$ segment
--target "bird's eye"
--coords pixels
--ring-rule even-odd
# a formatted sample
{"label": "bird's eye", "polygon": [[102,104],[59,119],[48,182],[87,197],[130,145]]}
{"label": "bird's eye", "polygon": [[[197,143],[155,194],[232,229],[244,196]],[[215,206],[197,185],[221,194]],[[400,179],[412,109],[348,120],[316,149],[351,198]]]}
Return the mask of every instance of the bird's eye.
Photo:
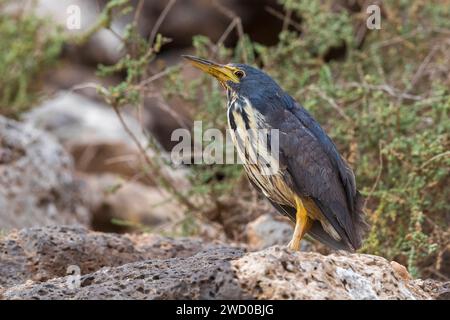
{"label": "bird's eye", "polygon": [[240,79],[244,77],[245,75],[245,73],[243,71],[239,70],[238,70],[233,73]]}

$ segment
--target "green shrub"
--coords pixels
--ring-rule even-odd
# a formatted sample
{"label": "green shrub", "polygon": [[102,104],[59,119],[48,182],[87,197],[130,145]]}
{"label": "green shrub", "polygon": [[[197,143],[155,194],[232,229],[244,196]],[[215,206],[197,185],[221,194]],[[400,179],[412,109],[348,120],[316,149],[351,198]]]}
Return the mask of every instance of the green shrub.
{"label": "green shrub", "polygon": [[[385,2],[382,10],[389,14],[383,17],[381,30],[368,31],[360,49],[353,42],[358,28],[364,20],[343,10],[333,10],[330,2],[318,1],[282,1],[302,22],[301,34],[292,28],[281,33],[277,45],[269,47],[242,38],[236,49],[221,48],[215,58],[221,61],[243,61],[242,51],[246,49],[249,62],[260,66],[280,83],[282,87],[306,107],[327,130],[356,171],[358,185],[367,199],[366,211],[372,228],[361,252],[377,254],[407,264],[413,275],[418,277],[421,268],[430,267],[426,261],[449,243],[447,214],[450,210],[449,200],[450,132],[449,46],[444,40],[448,33],[449,5],[419,1],[412,4],[399,5],[395,2]],[[188,84],[189,88],[177,89],[186,101],[197,100],[197,119],[206,121],[210,126],[226,128],[225,98],[221,87],[211,78],[204,76]],[[194,185],[199,184],[204,195],[217,199],[217,188],[222,192],[221,185],[236,185],[239,180],[239,167],[225,173],[219,183],[211,179],[221,167],[194,166],[194,172],[203,171],[203,175],[195,174]],[[193,41],[199,56],[210,57],[214,44],[204,37],[198,37]],[[325,61],[327,50],[339,46],[345,47],[345,59]],[[251,206],[252,199],[248,198],[247,207]],[[176,81],[166,84],[169,88]]]}
{"label": "green shrub", "polygon": [[[29,15],[24,12],[20,12],[16,14],[8,14],[4,13],[0,14],[0,75],[0,113],[9,116],[15,116],[20,112],[30,107],[30,105],[36,98],[37,90],[39,86],[39,77],[50,66],[56,61],[62,49],[63,39],[59,30],[48,22],[50,21]],[[1,0],[0,5],[4,5],[11,1]]]}
{"label": "green shrub", "polygon": [[[362,251],[380,255],[406,264],[415,277],[431,267],[428,261],[447,246],[450,238],[448,229],[450,146],[449,132],[450,86],[449,46],[448,41],[450,11],[447,2],[430,3],[424,0],[412,3],[403,1],[383,1],[382,30],[365,30],[365,14],[353,14],[343,7],[335,7],[331,1],[284,0],[280,1],[300,24],[300,30],[290,27],[281,32],[277,45],[267,46],[253,42],[247,35],[241,36],[235,48],[218,47],[209,39],[203,36],[194,37],[193,44],[197,55],[221,61],[247,62],[261,67],[279,82],[281,86],[305,106],[326,129],[355,170],[359,188],[366,197],[366,210],[372,227]],[[189,209],[182,230],[185,235],[196,232],[195,221],[199,213],[223,224],[230,237],[238,238],[246,222],[269,208],[245,181],[241,167],[237,165],[194,165],[190,167],[191,190],[178,191],[165,180],[160,181],[162,187],[167,188]],[[99,66],[99,73],[106,76],[115,73],[127,75],[119,85],[98,90],[120,115],[120,107],[127,104],[140,105],[145,95],[149,73],[146,65],[155,59],[160,49],[168,40],[158,34],[152,44],[139,35],[135,24],[131,24],[124,38],[127,54],[115,66]],[[168,100],[177,98],[190,105],[196,120],[202,120],[204,129],[211,127],[226,130],[225,96],[222,87],[214,80],[204,74],[196,79],[184,79],[178,65],[166,71],[164,89],[160,93]],[[123,12],[128,12],[128,1],[116,0],[111,2],[99,26],[109,27],[112,9],[117,7]],[[57,41],[44,46],[47,58],[39,61],[50,61],[57,51]],[[25,81],[15,77],[5,83],[19,87],[22,80],[29,87],[28,73]],[[2,52],[17,40],[9,33],[10,40],[2,41]],[[22,58],[7,61],[20,61],[21,75],[27,65]],[[10,26],[1,19],[0,30],[19,27]],[[37,33],[30,27],[27,45]],[[32,64],[34,75],[42,68],[41,64]],[[342,52],[339,56],[330,55],[330,49]],[[20,90],[4,89],[2,84],[2,92],[20,92]],[[157,172],[158,166],[150,166],[146,170]],[[31,41],[31,52],[36,48],[35,41]],[[7,62],[2,62],[0,68],[5,68]],[[163,159],[151,159],[158,163]]]}

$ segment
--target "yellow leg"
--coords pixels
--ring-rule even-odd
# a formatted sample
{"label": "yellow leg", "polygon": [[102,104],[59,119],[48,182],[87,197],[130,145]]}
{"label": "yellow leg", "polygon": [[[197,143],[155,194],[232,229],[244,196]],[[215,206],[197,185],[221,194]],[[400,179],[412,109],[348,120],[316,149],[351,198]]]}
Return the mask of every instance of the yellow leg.
{"label": "yellow leg", "polygon": [[292,239],[288,246],[292,250],[299,251],[300,247],[300,242],[304,235],[309,229],[311,226],[312,221],[308,216],[305,208],[301,199],[295,196],[296,208],[296,223]]}

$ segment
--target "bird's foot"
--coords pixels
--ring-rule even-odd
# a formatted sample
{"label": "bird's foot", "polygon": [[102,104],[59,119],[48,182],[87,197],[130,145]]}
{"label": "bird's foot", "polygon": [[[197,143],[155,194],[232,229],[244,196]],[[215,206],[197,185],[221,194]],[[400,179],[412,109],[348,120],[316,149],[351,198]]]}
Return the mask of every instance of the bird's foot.
{"label": "bird's foot", "polygon": [[300,239],[299,241],[295,241],[295,239],[293,239],[288,243],[287,247],[289,247],[287,248],[293,251],[300,251]]}

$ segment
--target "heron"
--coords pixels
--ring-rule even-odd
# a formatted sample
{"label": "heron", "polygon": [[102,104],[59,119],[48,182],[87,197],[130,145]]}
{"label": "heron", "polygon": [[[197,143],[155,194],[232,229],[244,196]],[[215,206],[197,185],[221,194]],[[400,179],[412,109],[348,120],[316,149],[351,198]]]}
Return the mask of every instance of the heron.
{"label": "heron", "polygon": [[[278,212],[288,217],[295,225],[292,238],[287,247],[295,251],[300,250],[301,239],[307,234],[333,249],[340,250],[354,251],[360,248],[368,228],[363,210],[363,198],[357,188],[353,171],[340,154],[335,144],[320,125],[305,108],[286,92],[265,72],[250,65],[233,63],[221,64],[194,56],[184,55],[187,60],[195,67],[217,79],[225,89],[227,94],[227,112],[228,124],[235,146],[242,161],[246,173],[253,187],[263,194]],[[276,161],[276,171],[267,175],[267,165],[262,165],[249,160],[248,151],[242,141],[247,141],[266,157],[270,157],[268,161],[269,165]],[[267,139],[260,139],[258,134],[248,135],[249,130],[278,130],[278,155],[273,158]]]}

